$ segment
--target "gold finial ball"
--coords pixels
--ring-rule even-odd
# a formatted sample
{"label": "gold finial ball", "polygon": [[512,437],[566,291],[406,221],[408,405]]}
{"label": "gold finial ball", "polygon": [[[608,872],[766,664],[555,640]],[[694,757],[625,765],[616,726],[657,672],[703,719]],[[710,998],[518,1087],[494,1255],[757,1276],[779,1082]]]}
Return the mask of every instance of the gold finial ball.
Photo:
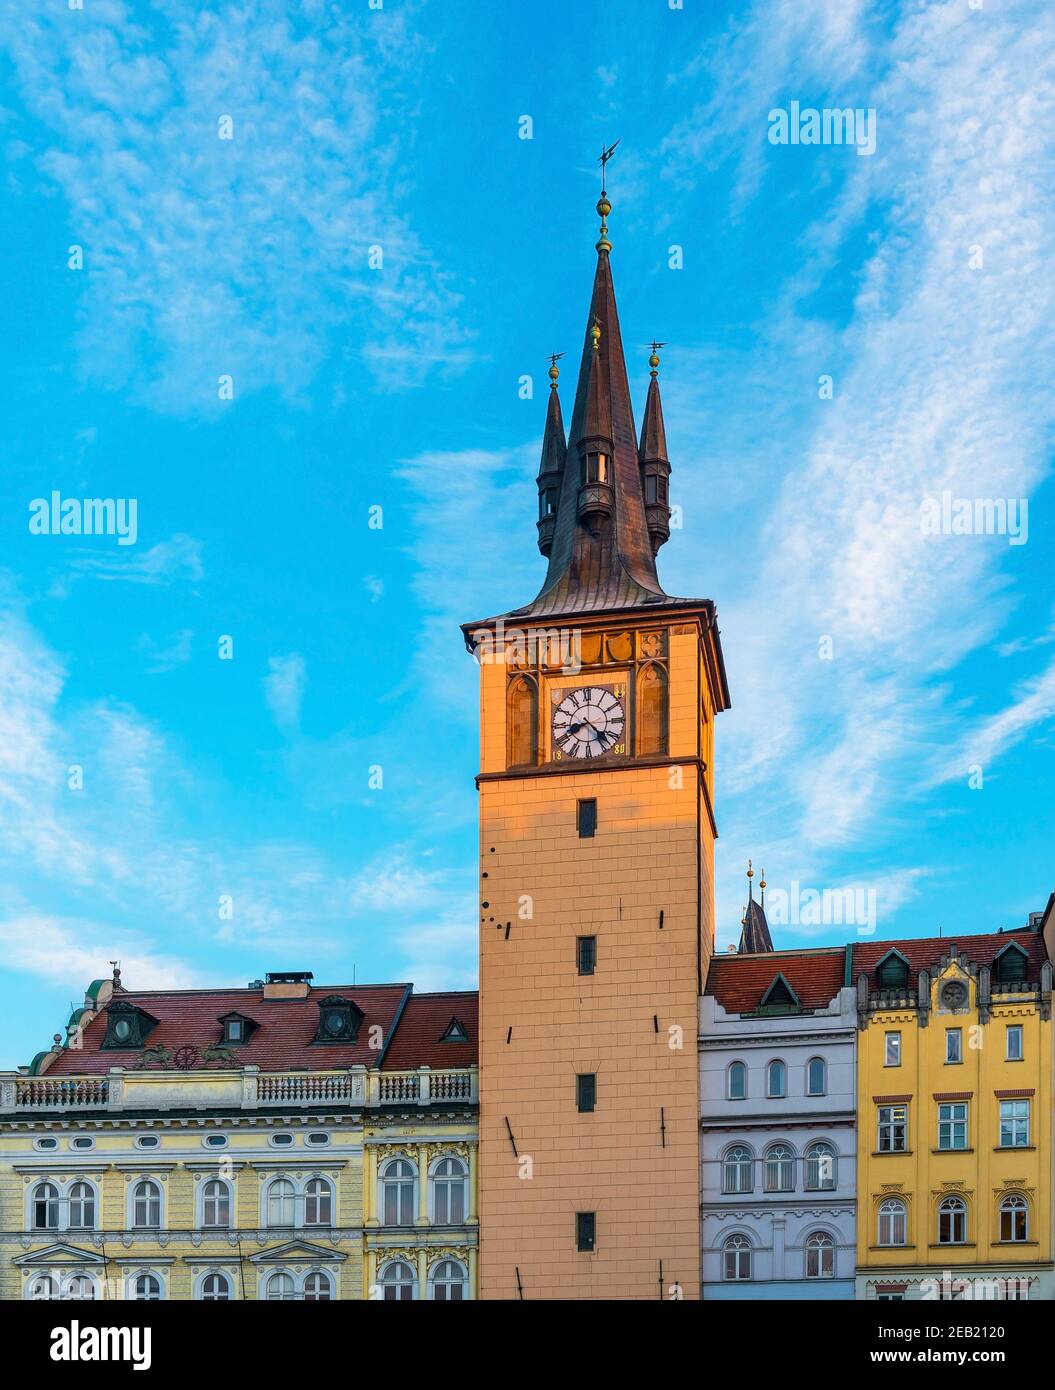
{"label": "gold finial ball", "polygon": [[760,872],[760,888],[764,889],[766,886],[764,867]]}
{"label": "gold finial ball", "polygon": [[596,321],[592,326],[590,331],[594,350],[598,350],[601,337],[601,327]]}
{"label": "gold finial ball", "polygon": [[550,379],[552,389],[556,389],[559,373],[559,369],[552,363],[547,373]]}
{"label": "gold finial ball", "polygon": [[596,210],[603,222],[611,212],[611,205],[606,194],[603,192],[596,205]]}
{"label": "gold finial ball", "polygon": [[750,880],[754,875],[752,864],[752,860],[750,858],[748,861],[747,876]]}
{"label": "gold finial ball", "polygon": [[654,373],[660,364],[660,359],[654,350],[649,357],[649,364]]}

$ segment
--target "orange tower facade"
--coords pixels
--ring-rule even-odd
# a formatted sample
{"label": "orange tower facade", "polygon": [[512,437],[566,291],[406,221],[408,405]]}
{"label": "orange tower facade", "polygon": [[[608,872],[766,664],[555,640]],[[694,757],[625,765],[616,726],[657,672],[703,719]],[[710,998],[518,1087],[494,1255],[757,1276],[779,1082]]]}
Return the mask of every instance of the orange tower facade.
{"label": "orange tower facade", "polygon": [[697,1006],[713,945],[713,720],[730,702],[713,603],[669,597],[660,587],[654,556],[669,535],[668,460],[654,344],[643,426],[636,433],[611,274],[607,195],[602,192],[597,265],[573,412],[566,438],[553,365],[539,483],[539,547],[548,560],[546,581],[532,604],[463,628],[481,671],[480,852],[480,1296],[488,1299],[700,1297]]}

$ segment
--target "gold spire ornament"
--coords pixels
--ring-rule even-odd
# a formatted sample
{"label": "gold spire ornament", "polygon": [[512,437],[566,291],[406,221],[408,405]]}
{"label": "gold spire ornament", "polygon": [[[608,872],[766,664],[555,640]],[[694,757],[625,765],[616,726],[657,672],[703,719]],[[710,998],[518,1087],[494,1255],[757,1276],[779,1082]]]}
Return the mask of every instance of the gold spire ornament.
{"label": "gold spire ornament", "polygon": [[658,377],[658,370],[660,363],[658,351],[666,346],[665,342],[660,342],[653,340],[650,345],[651,353],[649,358],[650,374],[652,378]]}
{"label": "gold spire ornament", "polygon": [[562,353],[550,354],[550,366],[548,372],[551,390],[557,390],[559,370],[555,364],[566,354]]}
{"label": "gold spire ornament", "polygon": [[590,330],[590,334],[592,341],[593,350],[598,352],[601,338],[601,330],[599,322],[595,318]]}
{"label": "gold spire ornament", "polygon": [[607,218],[611,211],[611,205],[606,192],[606,164],[612,157],[620,141],[618,140],[609,147],[602,149],[602,153],[598,161],[601,167],[602,179],[601,195],[596,206],[596,210],[601,220],[600,237],[596,245],[596,251],[608,253],[612,248],[608,237]]}

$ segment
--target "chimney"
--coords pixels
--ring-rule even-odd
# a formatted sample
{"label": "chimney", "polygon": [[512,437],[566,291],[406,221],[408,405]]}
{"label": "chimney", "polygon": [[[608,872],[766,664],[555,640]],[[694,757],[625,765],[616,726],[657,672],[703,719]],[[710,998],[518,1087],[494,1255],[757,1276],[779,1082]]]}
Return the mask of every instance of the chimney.
{"label": "chimney", "polygon": [[265,1000],[283,1000],[307,998],[310,992],[313,972],[268,972],[263,987],[263,996]]}

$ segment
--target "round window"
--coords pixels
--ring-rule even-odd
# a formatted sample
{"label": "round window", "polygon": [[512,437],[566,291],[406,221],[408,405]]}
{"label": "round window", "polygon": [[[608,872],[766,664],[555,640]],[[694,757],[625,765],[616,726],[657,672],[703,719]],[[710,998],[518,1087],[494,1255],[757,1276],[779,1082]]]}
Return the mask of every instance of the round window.
{"label": "round window", "polygon": [[330,1034],[335,1036],[340,1034],[344,1028],[344,1016],[341,1012],[335,1011],[331,1011],[327,1016],[326,1022],[327,1030]]}
{"label": "round window", "polygon": [[127,1041],[131,1036],[132,1031],[131,1024],[127,1019],[119,1019],[114,1026],[114,1036],[119,1041]]}

